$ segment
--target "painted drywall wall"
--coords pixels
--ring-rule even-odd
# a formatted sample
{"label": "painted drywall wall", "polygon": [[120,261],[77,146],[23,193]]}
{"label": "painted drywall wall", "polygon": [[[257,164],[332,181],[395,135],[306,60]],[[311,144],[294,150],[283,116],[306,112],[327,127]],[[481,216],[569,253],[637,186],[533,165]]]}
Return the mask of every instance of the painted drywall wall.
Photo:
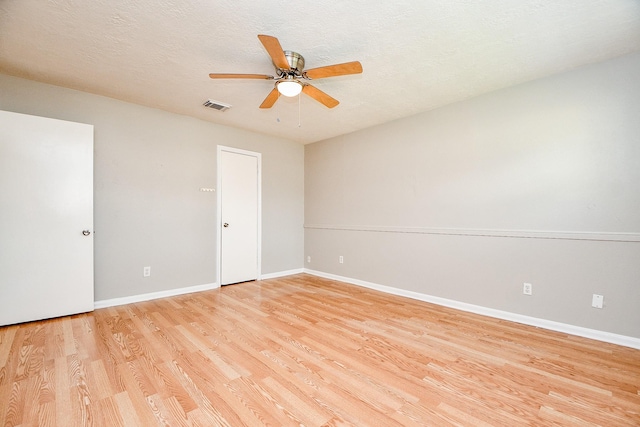
{"label": "painted drywall wall", "polygon": [[[216,148],[218,144],[250,150],[262,153],[263,204],[262,273],[266,274],[302,268],[303,234],[303,147],[297,143],[240,130],[103,97],[0,74],[0,109],[94,125],[95,152],[94,157],[95,291],[96,301],[216,283],[216,192],[199,192],[201,188],[216,188]],[[143,266],[151,266],[151,277],[143,278]]]}
{"label": "painted drywall wall", "polygon": [[[640,116],[640,54],[634,54],[493,93],[405,119],[305,146],[305,255],[312,259],[305,267],[322,272],[518,314],[633,337],[640,337]],[[590,307],[593,293],[606,297],[603,310]],[[522,295],[523,282],[533,283],[533,296]],[[337,262],[341,254],[345,264]]]}

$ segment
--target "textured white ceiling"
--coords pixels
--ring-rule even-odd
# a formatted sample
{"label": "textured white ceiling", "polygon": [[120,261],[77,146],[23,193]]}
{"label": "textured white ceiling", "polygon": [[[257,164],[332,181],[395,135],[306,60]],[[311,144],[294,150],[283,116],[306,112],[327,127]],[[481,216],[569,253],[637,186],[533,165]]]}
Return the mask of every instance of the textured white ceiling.
{"label": "textured white ceiling", "polygon": [[[640,50],[640,0],[509,0],[465,1],[443,0],[348,1],[326,0],[313,2],[273,0],[1,0],[0,5],[0,72],[136,103],[223,124],[308,143],[422,112],[487,92]],[[257,108],[272,88],[272,80],[210,80],[207,73],[216,72],[275,74],[271,61],[256,35],[265,34],[276,36],[284,48],[304,55],[307,69],[355,60],[362,61],[363,74],[317,80],[312,83],[342,103],[332,110],[307,97],[288,99],[282,97],[270,111]],[[201,106],[208,98],[233,105],[229,111],[221,112]]]}

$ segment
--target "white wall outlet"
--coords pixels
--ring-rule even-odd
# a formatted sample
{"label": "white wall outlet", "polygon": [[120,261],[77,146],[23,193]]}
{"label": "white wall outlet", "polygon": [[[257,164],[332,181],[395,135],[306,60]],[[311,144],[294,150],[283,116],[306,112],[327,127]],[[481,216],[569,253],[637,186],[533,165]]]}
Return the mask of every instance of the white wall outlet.
{"label": "white wall outlet", "polygon": [[311,263],[311,256],[307,256],[307,263]]}
{"label": "white wall outlet", "polygon": [[342,264],[344,263],[344,259],[343,256],[339,256],[339,263]]}
{"label": "white wall outlet", "polygon": [[602,307],[603,309],[603,303],[604,297],[603,295],[593,294],[592,301],[592,307],[601,309]]}
{"label": "white wall outlet", "polygon": [[530,283],[524,283],[523,286],[523,294],[528,295],[532,295],[532,284]]}
{"label": "white wall outlet", "polygon": [[151,274],[151,267],[149,266],[143,268],[143,277],[149,277]]}

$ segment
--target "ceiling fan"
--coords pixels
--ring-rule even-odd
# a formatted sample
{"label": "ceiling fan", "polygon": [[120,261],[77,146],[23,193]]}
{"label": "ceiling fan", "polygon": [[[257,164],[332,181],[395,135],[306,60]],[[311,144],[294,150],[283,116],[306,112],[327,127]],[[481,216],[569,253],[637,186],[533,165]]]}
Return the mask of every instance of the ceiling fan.
{"label": "ceiling fan", "polygon": [[236,74],[212,73],[208,76],[213,79],[256,79],[275,80],[275,86],[262,103],[259,108],[271,108],[277,100],[280,94],[291,97],[297,95],[302,92],[329,108],[333,108],[339,104],[337,100],[305,81],[323,78],[362,73],[362,66],[359,61],[350,62],[315,68],[304,71],[305,60],[299,53],[291,51],[284,51],[276,37],[265,35],[257,35],[266,49],[276,69],[276,76],[257,74]]}

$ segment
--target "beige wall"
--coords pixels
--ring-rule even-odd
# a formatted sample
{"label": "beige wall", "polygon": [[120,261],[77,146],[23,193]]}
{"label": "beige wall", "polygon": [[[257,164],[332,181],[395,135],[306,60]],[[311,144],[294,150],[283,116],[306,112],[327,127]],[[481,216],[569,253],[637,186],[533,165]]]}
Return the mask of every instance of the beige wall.
{"label": "beige wall", "polygon": [[[261,152],[263,165],[263,223],[262,273],[267,274],[302,268],[303,233],[303,148],[299,144],[98,96],[8,76],[0,75],[0,109],[90,124],[94,125],[95,299],[102,300],[214,283],[216,279],[216,192],[199,192],[200,187],[216,188],[216,148],[217,144]],[[142,278],[143,266],[151,266],[152,277]]]}
{"label": "beige wall", "polygon": [[[304,253],[313,258],[306,268],[491,308],[640,338],[640,166],[640,55],[631,55],[491,94],[395,122],[307,146],[71,90],[0,75],[0,109],[91,124],[95,126],[95,277],[97,301],[215,282],[215,193],[199,193],[199,187],[215,187],[217,143],[263,153],[263,274],[302,268],[304,207]],[[590,307],[592,293],[605,295],[605,308],[599,311]],[[534,296],[522,296],[522,285],[525,281],[534,283]],[[142,278],[142,266],[152,266],[152,277]],[[337,263],[338,255],[345,256],[345,264]]]}
{"label": "beige wall", "polygon": [[[499,310],[634,337],[640,337],[640,106],[640,53],[493,93],[416,116],[305,146],[305,255],[312,258],[309,269]],[[592,293],[605,295],[605,309],[591,309]],[[523,282],[533,283],[533,296],[522,295]],[[337,263],[340,255],[344,256],[344,264]]]}

